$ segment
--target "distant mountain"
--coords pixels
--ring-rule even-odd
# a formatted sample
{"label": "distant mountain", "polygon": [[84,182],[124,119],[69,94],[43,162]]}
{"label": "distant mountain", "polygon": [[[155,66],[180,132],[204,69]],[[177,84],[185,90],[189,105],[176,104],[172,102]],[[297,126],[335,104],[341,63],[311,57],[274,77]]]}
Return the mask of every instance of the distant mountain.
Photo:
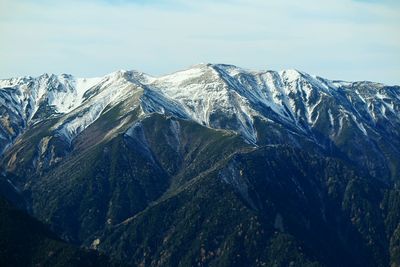
{"label": "distant mountain", "polygon": [[[66,241],[100,250],[118,260],[135,265],[160,266],[398,266],[400,262],[399,250],[400,196],[397,185],[400,179],[400,87],[370,82],[354,82],[332,81],[295,70],[254,72],[229,65],[202,64],[166,76],[154,77],[135,71],[118,71],[99,78],[76,78],[70,75],[48,75],[0,80],[0,166],[2,170],[0,193],[5,197],[23,206],[34,216],[47,224]],[[12,186],[14,194],[7,193]]]}

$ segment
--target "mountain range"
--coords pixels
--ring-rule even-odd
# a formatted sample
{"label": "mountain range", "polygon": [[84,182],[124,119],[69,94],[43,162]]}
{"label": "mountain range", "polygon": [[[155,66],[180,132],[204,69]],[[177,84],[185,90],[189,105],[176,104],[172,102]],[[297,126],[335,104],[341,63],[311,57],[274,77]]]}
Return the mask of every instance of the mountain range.
{"label": "mountain range", "polygon": [[[89,257],[87,261],[68,260],[56,258],[62,265],[97,264],[99,260],[111,264],[134,266],[400,266],[400,192],[398,188],[400,177],[400,87],[365,81],[357,82],[333,81],[296,70],[272,71],[252,71],[225,64],[201,64],[165,76],[155,77],[136,71],[118,71],[99,78],[79,78],[66,74],[16,78],[0,80],[0,195],[6,203],[1,221],[9,217],[9,210],[16,210],[47,229],[45,233],[69,248],[74,246],[80,258]],[[28,258],[32,264],[50,265],[45,256]],[[46,256],[50,246],[29,245]],[[11,253],[22,254],[18,251],[1,254],[0,263]]]}

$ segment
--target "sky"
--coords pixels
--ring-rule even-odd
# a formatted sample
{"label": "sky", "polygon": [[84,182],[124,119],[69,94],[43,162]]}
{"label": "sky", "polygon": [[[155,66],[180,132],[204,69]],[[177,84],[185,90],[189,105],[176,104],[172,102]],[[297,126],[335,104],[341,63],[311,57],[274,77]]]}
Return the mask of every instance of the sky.
{"label": "sky", "polygon": [[352,81],[367,80],[400,85],[400,1],[395,0],[231,0],[36,0],[0,0],[0,79],[26,75],[37,76],[44,73],[68,73],[80,77],[90,77],[101,76],[120,69],[136,70],[157,76],[184,69],[199,63],[226,63],[253,70],[271,70],[296,69],[326,78]]}

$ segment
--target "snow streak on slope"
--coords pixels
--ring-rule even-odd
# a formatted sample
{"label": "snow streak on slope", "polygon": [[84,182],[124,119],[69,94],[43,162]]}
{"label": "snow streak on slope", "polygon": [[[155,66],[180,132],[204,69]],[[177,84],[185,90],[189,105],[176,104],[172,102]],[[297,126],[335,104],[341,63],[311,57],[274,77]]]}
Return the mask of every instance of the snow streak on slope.
{"label": "snow streak on slope", "polygon": [[[110,109],[128,98],[133,98],[135,93],[140,90],[135,83],[130,82],[127,78],[128,71],[118,71],[104,77],[100,82],[93,86],[88,90],[84,90],[84,87],[78,88],[83,98],[81,105],[61,118],[59,122],[55,125],[54,129],[56,129],[70,142],[81,132],[89,126],[96,120],[97,120],[105,109]],[[86,81],[87,84],[93,81]]]}
{"label": "snow streak on slope", "polygon": [[82,97],[85,92],[101,80],[101,78],[75,78],[70,75],[63,74],[59,76],[45,74],[35,78],[27,77],[5,80],[0,80],[1,100],[2,104],[15,111],[23,117],[28,122],[31,120],[41,105],[47,105],[53,108],[56,113],[65,113],[69,112],[80,105],[82,102]]}

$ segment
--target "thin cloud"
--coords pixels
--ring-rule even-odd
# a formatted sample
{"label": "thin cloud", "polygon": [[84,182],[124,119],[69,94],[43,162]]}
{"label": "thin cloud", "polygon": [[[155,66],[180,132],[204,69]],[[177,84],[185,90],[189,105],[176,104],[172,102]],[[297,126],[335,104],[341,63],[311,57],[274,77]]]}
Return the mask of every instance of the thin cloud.
{"label": "thin cloud", "polygon": [[349,0],[325,1],[317,5],[314,1],[284,1],[238,0],[200,1],[180,0],[136,1],[120,0],[50,1],[46,0],[32,1],[24,0],[20,1],[0,0],[0,32],[2,39],[0,46],[0,74],[2,78],[24,75],[38,75],[44,72],[62,73],[67,72],[80,76],[97,76],[119,69],[136,69],[157,75],[174,71],[201,62],[219,62],[235,64],[246,68],[261,69],[273,69],[296,68],[333,79],[362,80],[366,79],[400,84],[400,38],[398,34],[400,23],[398,4],[375,4]]}

